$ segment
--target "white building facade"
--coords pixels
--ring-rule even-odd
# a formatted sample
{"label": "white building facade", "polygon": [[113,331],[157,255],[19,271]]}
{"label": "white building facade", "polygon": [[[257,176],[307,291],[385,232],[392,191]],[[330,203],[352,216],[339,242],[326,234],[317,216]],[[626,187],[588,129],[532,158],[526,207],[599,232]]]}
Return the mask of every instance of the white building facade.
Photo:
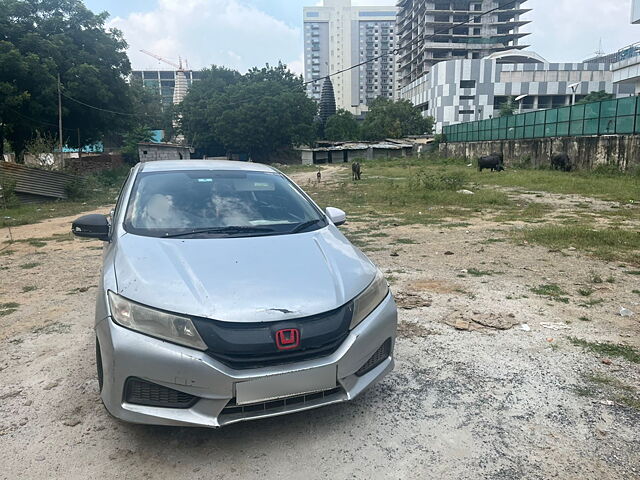
{"label": "white building facade", "polygon": [[613,87],[613,74],[607,64],[563,63],[549,63],[532,52],[511,51],[492,55],[484,59],[472,60],[449,60],[434,65],[429,73],[401,90],[401,96],[422,109],[424,115],[433,116],[436,121],[436,132],[441,132],[443,126],[459,123],[492,118],[499,116],[500,106],[512,99],[517,110],[524,112],[570,105],[593,91],[604,91],[624,96],[633,90],[629,87]]}
{"label": "white building facade", "polygon": [[640,0],[633,0],[632,5],[632,23],[636,24],[640,24]]}
{"label": "white building facade", "polygon": [[395,58],[392,51],[396,48],[395,38],[397,9],[391,6],[383,7],[353,7],[350,0],[324,0],[323,7],[304,7],[304,43],[305,81],[311,81],[307,88],[309,96],[319,101],[324,77],[360,63],[380,57],[364,65],[331,77],[333,83],[337,107],[350,111],[357,115],[367,110],[367,103],[380,96],[393,98],[395,90]]}

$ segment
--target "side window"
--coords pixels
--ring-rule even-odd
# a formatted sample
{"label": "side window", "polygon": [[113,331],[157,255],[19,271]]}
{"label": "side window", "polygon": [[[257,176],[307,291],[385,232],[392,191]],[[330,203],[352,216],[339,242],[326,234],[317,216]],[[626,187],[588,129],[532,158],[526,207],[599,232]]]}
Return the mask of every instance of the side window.
{"label": "side window", "polygon": [[126,190],[129,184],[132,177],[131,171],[130,171],[119,193],[116,205],[111,216],[111,222],[113,226],[114,218],[118,218],[120,212],[122,208],[123,198],[123,194]]}

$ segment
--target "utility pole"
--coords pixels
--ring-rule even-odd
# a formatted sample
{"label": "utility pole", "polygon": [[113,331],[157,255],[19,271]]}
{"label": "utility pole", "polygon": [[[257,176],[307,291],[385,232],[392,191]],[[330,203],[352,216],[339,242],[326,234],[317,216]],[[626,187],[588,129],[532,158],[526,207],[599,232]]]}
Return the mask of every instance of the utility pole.
{"label": "utility pole", "polygon": [[82,157],[82,148],[81,143],[80,128],[77,129],[78,148],[78,156],[80,160]]}
{"label": "utility pole", "polygon": [[59,73],[57,78],[58,82],[58,112],[59,120],[58,124],[59,130],[59,149],[62,169],[64,170],[65,166],[64,164],[63,145],[63,137],[62,114],[62,103],[60,74]]}

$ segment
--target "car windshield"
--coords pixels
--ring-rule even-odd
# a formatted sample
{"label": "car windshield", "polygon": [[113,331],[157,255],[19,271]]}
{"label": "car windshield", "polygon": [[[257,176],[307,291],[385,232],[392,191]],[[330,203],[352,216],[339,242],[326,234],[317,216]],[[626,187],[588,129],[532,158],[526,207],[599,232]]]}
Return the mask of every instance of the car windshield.
{"label": "car windshield", "polygon": [[323,215],[293,184],[280,174],[273,172],[249,172],[204,170],[200,171],[174,171],[142,173],[138,175],[130,198],[125,221],[125,231],[139,235],[161,237],[239,236],[250,236],[292,233],[316,229],[326,225]]}

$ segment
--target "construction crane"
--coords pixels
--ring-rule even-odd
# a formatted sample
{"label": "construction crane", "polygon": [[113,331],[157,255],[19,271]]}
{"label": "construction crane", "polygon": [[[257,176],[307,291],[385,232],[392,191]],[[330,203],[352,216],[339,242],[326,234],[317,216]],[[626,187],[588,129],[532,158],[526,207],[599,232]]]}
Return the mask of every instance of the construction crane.
{"label": "construction crane", "polygon": [[[179,64],[177,64],[160,56],[146,50],[143,49],[139,51],[154,58],[158,60],[176,68],[177,70],[182,72],[185,71],[185,67],[184,69],[181,57],[179,57]],[[185,59],[185,61],[186,69],[188,69],[188,65],[186,61]]]}

